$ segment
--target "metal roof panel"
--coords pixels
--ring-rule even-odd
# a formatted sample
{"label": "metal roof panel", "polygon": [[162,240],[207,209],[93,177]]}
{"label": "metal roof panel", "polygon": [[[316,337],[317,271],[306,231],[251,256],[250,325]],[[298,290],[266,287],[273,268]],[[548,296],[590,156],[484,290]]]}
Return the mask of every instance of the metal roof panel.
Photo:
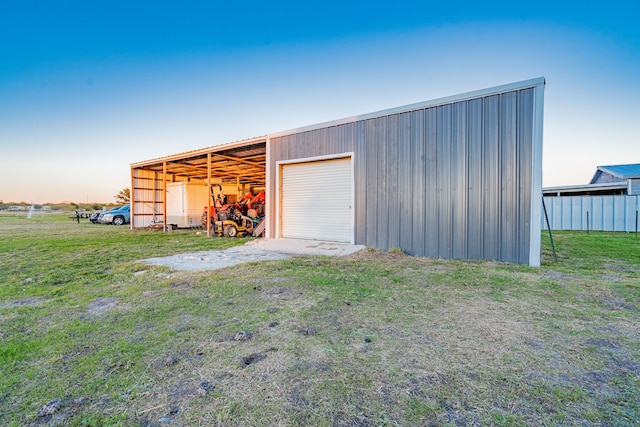
{"label": "metal roof panel", "polygon": [[640,178],[640,163],[636,164],[611,165],[607,166],[598,166],[598,170],[602,171],[619,178],[624,179],[629,179]]}

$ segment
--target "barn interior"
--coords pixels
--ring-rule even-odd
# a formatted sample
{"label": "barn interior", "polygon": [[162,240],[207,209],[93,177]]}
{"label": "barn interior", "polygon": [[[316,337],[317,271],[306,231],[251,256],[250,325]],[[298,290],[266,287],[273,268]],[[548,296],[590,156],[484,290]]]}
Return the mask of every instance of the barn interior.
{"label": "barn interior", "polygon": [[213,212],[215,201],[221,199],[226,203],[234,203],[249,199],[249,194],[257,195],[266,189],[266,138],[255,138],[253,139],[186,152],[160,158],[135,163],[131,165],[131,193],[132,209],[131,228],[154,227],[166,229],[206,227],[208,234],[211,229],[211,224],[207,224],[205,210],[209,208]]}

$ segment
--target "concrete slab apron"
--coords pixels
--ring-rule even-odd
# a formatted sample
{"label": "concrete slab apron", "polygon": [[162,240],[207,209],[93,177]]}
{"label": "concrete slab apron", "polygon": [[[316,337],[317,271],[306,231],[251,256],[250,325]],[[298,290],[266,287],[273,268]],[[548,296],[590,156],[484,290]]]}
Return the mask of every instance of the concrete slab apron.
{"label": "concrete slab apron", "polygon": [[343,243],[295,239],[256,239],[244,245],[222,250],[215,250],[181,254],[170,256],[145,259],[140,261],[141,263],[166,266],[176,270],[188,271],[213,270],[227,267],[245,262],[250,262],[283,259],[293,256],[302,255],[338,256],[349,255],[365,248],[363,245],[354,245]]}

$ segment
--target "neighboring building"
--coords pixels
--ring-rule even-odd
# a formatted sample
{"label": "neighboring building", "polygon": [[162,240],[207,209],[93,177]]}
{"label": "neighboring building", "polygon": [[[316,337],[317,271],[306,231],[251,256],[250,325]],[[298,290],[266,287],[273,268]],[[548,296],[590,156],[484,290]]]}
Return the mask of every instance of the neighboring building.
{"label": "neighboring building", "polygon": [[[589,184],[581,185],[554,187],[547,187],[543,189],[544,199],[550,228],[554,230],[588,230],[637,232],[639,227],[640,193],[640,164],[628,164],[624,165],[598,166],[597,170]],[[542,226],[546,229],[546,219],[542,217]]]}
{"label": "neighboring building", "polygon": [[191,182],[209,188],[214,184],[244,192],[251,188],[264,188],[267,196],[266,219],[266,237],[310,239],[360,244],[384,250],[398,248],[411,255],[448,258],[489,259],[540,266],[542,128],[543,124],[544,77],[498,87],[271,134],[261,137],[132,164],[132,228],[145,227],[167,219],[167,187],[170,182]]}
{"label": "neighboring building", "polygon": [[628,164],[624,165],[598,166],[597,170],[589,184],[581,185],[546,187],[543,190],[544,196],[554,196],[558,197],[569,196],[624,195],[640,195],[640,164]]}
{"label": "neighboring building", "polygon": [[626,195],[640,195],[640,163],[638,164],[615,165],[609,166],[598,166],[597,170],[590,183],[591,185],[604,184],[615,184],[617,183],[626,185]]}

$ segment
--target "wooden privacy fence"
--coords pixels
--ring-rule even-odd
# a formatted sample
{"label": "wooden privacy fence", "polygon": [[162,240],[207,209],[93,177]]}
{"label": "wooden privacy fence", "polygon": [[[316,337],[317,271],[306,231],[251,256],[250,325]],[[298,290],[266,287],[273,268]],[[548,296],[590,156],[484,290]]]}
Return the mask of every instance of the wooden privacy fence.
{"label": "wooden privacy fence", "polygon": [[[581,230],[637,232],[639,226],[640,196],[614,195],[606,196],[582,196],[560,197],[543,197],[549,220],[551,230]],[[543,229],[548,229],[543,215],[541,219]]]}

